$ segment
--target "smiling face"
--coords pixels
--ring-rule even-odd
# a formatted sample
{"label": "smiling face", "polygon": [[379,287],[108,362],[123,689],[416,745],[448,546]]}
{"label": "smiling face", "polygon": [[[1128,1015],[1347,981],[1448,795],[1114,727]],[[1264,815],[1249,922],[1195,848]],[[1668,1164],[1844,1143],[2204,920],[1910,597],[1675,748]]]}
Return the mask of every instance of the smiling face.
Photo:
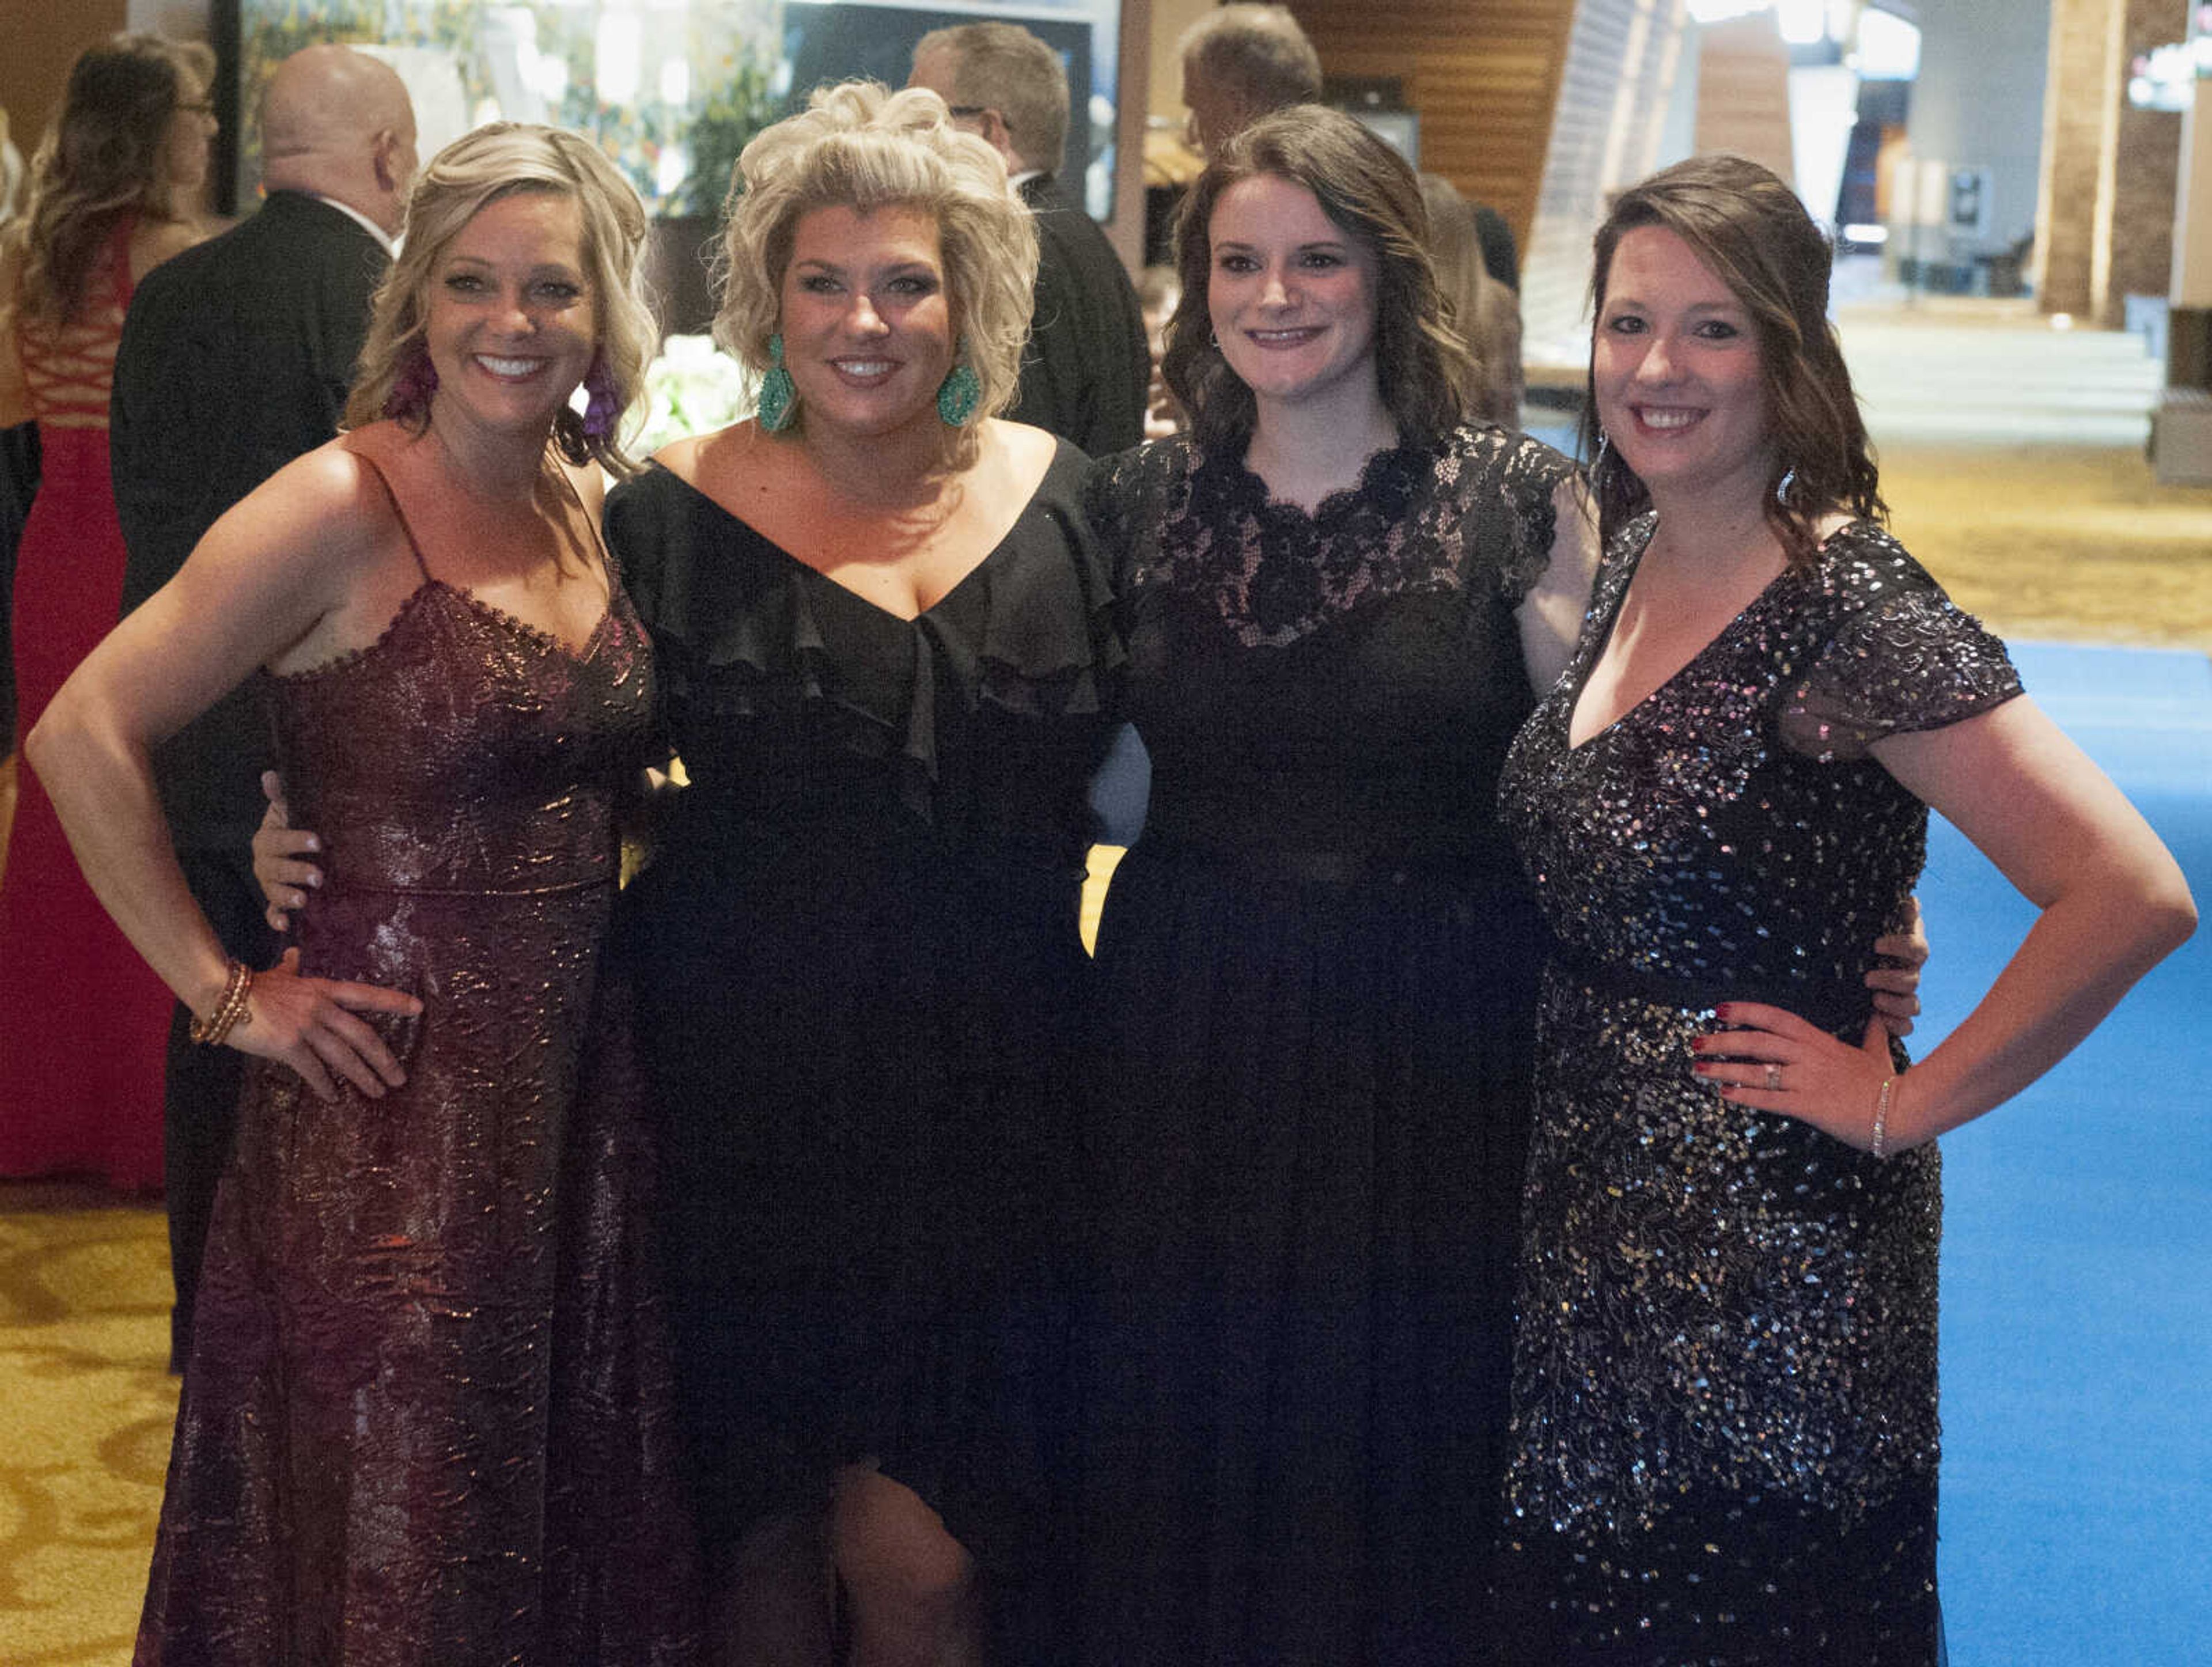
{"label": "smiling face", "polygon": [[780,293],[780,324],[786,363],[799,394],[803,423],[853,435],[880,435],[920,423],[936,423],[935,394],[956,360],[957,340],[936,217],[921,209],[890,204],[865,212],[842,205],[811,210],[797,220]]}
{"label": "smiling face", "polygon": [[1773,454],[1759,344],[1751,313],[1678,234],[1662,227],[1644,225],[1621,234],[1612,259],[1594,338],[1592,372],[1598,417],[1613,447],[1656,498],[1683,491],[1763,496]]}
{"label": "smiling face", "polygon": [[1375,353],[1376,275],[1375,257],[1362,240],[1331,221],[1311,189],[1280,176],[1260,173],[1224,190],[1209,220],[1208,314],[1222,354],[1261,406],[1339,398],[1364,404],[1376,398]]}
{"label": "smiling face", "polygon": [[547,192],[520,192],[496,199],[477,212],[447,245],[432,268],[425,336],[439,384],[433,407],[436,419],[496,429],[545,430],[589,368],[597,342],[597,315],[589,283],[581,205],[574,197]]}

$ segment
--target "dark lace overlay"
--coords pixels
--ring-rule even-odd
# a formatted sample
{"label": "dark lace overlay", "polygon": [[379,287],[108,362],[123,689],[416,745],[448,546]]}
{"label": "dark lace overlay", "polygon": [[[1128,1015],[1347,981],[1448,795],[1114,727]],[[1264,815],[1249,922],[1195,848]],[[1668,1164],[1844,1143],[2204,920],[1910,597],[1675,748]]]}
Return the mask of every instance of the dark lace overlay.
{"label": "dark lace overlay", "polygon": [[1874,938],[1896,921],[1924,861],[1926,809],[1868,756],[1881,735],[1938,727],[1987,711],[2020,691],[2002,645],[1957,611],[1892,538],[1863,522],[1836,532],[1810,569],[1785,572],[1656,694],[1576,748],[1566,740],[1573,705],[1607,636],[1654,521],[1626,527],[1610,551],[1573,665],[1514,745],[1500,799],[1559,948],[1545,978],[1527,1195],[1505,1591],[1519,1595],[1522,1659],[1623,1662],[1925,1663],[1935,1658],[1934,1516],[1938,1442],[1936,1369],[1940,1166],[1933,1145],[1882,1164],[1796,1121],[1723,1104],[1691,1074],[1689,1044],[1729,998],[1771,1001],[1856,1041]]}
{"label": "dark lace overlay", "polygon": [[666,1352],[643,1238],[653,1168],[624,992],[605,975],[602,948],[616,894],[618,804],[636,778],[652,730],[653,679],[647,641],[617,584],[605,619],[580,652],[450,586],[427,578],[374,646],[301,676],[266,680],[293,809],[326,837],[325,883],[296,924],[302,972],[416,992],[426,1005],[419,1018],[374,1021],[409,1074],[405,1086],[374,1100],[349,1090],[325,1104],[287,1069],[255,1062],[216,1208],[137,1661],[272,1667],[355,1661],[399,1667],[689,1662],[696,1637]]}
{"label": "dark lace overlay", "polygon": [[[1091,498],[1103,543],[1127,554],[1126,584],[1209,593],[1224,627],[1243,647],[1281,647],[1364,604],[1413,588],[1455,588],[1469,572],[1486,572],[1502,592],[1516,600],[1537,582],[1548,559],[1555,526],[1552,495],[1565,474],[1559,455],[1522,436],[1486,428],[1458,429],[1441,447],[1407,444],[1375,453],[1356,485],[1330,496],[1311,514],[1295,505],[1269,501],[1264,482],[1234,456],[1209,457],[1187,437],[1127,453],[1103,464]],[[1516,512],[1506,518],[1492,514],[1501,495]]]}
{"label": "dark lace overlay", "polygon": [[1146,831],[1116,870],[1100,927],[1083,1171],[1091,1260],[1078,1343],[1085,1591],[1072,1630],[1085,1664],[1292,1667],[1462,1661],[1483,1634],[1480,1568],[1502,1467],[1534,974],[1533,911],[1496,821],[1494,785],[1507,745],[1534,703],[1514,611],[1547,561],[1568,460],[1534,441],[1492,429],[1461,429],[1437,447],[1388,450],[1315,514],[1274,503],[1240,459],[1169,441],[1102,464],[1087,502],[1115,569],[1129,653],[1126,702],[1153,764]]}

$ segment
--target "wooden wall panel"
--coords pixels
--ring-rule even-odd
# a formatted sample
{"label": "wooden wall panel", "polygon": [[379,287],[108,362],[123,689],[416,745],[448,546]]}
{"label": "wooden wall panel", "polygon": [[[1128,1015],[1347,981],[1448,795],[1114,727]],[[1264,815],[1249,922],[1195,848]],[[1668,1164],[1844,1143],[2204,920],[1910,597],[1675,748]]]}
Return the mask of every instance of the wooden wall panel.
{"label": "wooden wall panel", "polygon": [[1489,204],[1506,216],[1524,248],[1533,223],[1576,0],[1291,0],[1291,9],[1315,43],[1327,73],[1335,76],[1398,77],[1420,117],[1422,166],[1449,179],[1472,199]]}
{"label": "wooden wall panel", "polygon": [[70,68],[80,52],[125,27],[125,0],[5,0],[0,6],[0,106],[8,112],[13,140],[28,162],[50,118],[59,105]]}

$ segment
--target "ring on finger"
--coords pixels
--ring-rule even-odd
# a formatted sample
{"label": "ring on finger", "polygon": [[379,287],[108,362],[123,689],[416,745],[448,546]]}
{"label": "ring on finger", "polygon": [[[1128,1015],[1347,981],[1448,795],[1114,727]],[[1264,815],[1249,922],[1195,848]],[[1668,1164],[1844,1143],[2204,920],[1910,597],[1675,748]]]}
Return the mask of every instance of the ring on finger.
{"label": "ring on finger", "polygon": [[1767,1092],[1780,1092],[1782,1068],[1779,1063],[1769,1062],[1765,1066],[1765,1086]]}

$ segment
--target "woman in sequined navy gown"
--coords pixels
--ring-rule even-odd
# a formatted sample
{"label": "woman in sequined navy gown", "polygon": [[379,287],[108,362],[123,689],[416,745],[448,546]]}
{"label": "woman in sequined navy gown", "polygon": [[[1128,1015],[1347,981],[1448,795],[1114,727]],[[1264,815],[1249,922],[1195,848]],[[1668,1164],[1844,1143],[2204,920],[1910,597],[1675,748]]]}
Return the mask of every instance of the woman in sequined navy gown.
{"label": "woman in sequined navy gown", "polygon": [[[28,743],[92,885],[143,955],[220,1041],[257,1056],[216,1206],[137,1661],[243,1667],[495,1667],[683,1663],[696,1634],[665,1362],[641,1231],[650,1157],[619,994],[601,973],[618,865],[617,810],[641,773],[653,723],[649,648],[598,542],[599,462],[623,468],[612,421],[641,380],[653,333],[635,279],[647,222],[636,196],[591,144],[551,129],[494,125],[455,143],[427,168],[410,203],[405,251],[379,295],[346,435],[287,466],[216,525],[178,575],[98,648],[55,698]],[[332,842],[327,874],[283,963],[254,976],[226,961],[169,850],[148,749],[262,666],[291,795]],[[593,397],[584,418],[568,409],[580,381]]]}
{"label": "woman in sequined navy gown", "polygon": [[[1573,663],[1515,742],[1500,800],[1557,946],[1543,980],[1514,1395],[1502,1662],[1660,1667],[1926,1667],[1942,1658],[1936,1575],[1937,1136],[2002,1102],[2065,1053],[2190,928],[2195,915],[2178,868],[2134,810],[2024,697],[2004,653],[1881,529],[1876,477],[1836,339],[1826,317],[1829,249],[1787,186],[1754,163],[1718,156],[1680,163],[1622,196],[1598,235],[1590,408],[1607,552]],[[1903,904],[1923,861],[1927,806],[1941,809],[2044,911],[1995,988],[1959,1030],[1913,1068],[1869,1020],[1860,981],[1869,940]]]}
{"label": "woman in sequined navy gown", "polygon": [[1165,368],[1194,430],[1103,464],[1089,499],[1129,638],[1128,706],[1153,763],[1146,830],[1115,872],[1102,920],[1084,1170],[1091,1250],[1079,1345],[1084,1600],[1074,1625],[1078,1656],[1099,1666],[1287,1667],[1457,1660],[1477,1630],[1479,1572],[1501,1454],[1536,928],[1491,807],[1503,751],[1572,636],[1589,578],[1572,467],[1522,435],[1461,423],[1463,350],[1441,329],[1416,178],[1389,148],[1340,113],[1308,107],[1258,122],[1225,148],[1195,188],[1181,228],[1182,301],[1169,328]]}

